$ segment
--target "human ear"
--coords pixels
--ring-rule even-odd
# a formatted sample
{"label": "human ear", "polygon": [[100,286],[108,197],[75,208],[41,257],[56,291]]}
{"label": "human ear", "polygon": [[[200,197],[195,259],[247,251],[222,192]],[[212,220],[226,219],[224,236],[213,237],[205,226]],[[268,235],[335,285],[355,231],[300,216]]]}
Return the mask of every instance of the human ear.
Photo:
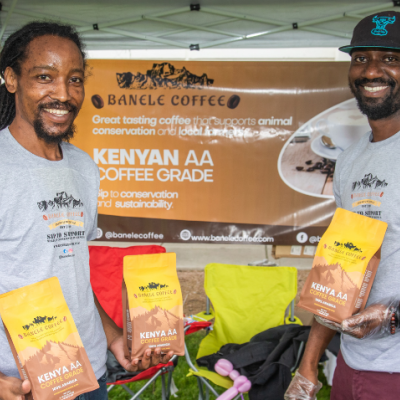
{"label": "human ear", "polygon": [[5,86],[10,93],[15,93],[17,90],[18,82],[17,84],[17,79],[16,75],[14,71],[11,67],[7,67],[4,73]]}

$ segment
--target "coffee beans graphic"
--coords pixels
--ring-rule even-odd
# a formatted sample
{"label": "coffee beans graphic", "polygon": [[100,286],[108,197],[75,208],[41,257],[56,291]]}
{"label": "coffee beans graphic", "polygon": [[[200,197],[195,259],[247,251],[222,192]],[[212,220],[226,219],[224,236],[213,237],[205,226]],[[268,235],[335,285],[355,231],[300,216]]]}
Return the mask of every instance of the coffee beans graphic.
{"label": "coffee beans graphic", "polygon": [[231,109],[234,109],[239,105],[240,101],[240,97],[238,95],[234,94],[229,98],[227,103],[227,107]]}
{"label": "coffee beans graphic", "polygon": [[100,109],[104,107],[104,102],[100,95],[94,95],[91,97],[92,103],[97,109]]}

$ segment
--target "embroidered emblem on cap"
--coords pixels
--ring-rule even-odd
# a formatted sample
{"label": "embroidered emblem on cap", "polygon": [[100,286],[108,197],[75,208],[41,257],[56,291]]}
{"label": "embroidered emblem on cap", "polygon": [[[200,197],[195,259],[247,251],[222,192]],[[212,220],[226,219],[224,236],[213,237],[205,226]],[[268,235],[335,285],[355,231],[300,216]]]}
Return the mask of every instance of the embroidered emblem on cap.
{"label": "embroidered emblem on cap", "polygon": [[377,16],[377,15],[373,18],[372,22],[376,23],[376,28],[375,28],[370,32],[374,35],[383,36],[387,36],[388,32],[385,28],[387,24],[392,24],[395,22],[396,18],[395,16],[391,17],[385,16]]}

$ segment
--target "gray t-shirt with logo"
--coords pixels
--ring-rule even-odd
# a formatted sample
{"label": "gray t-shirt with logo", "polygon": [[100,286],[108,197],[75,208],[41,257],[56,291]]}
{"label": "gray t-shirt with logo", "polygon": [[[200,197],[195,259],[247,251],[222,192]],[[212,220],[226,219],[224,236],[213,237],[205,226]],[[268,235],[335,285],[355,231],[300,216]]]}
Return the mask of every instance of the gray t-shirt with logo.
{"label": "gray t-shirt with logo", "polygon": [[[372,143],[372,133],[365,134],[359,142],[353,145],[340,155],[337,161],[334,179],[334,192],[337,206],[366,216],[388,222],[388,228],[383,241],[380,264],[369,297],[367,305],[393,296],[400,301],[400,181],[399,177],[400,171],[400,131],[393,136],[383,141]],[[356,339],[348,335],[342,335],[341,351],[347,364],[354,369],[387,372],[400,372],[400,331],[394,335],[377,339]]]}
{"label": "gray t-shirt with logo", "polygon": [[[32,154],[19,144],[7,129],[0,131],[0,294],[55,276],[59,279],[64,295],[97,378],[101,377],[106,371],[106,340],[100,317],[94,302],[90,281],[89,256],[87,241],[96,238],[97,222],[97,201],[99,186],[99,169],[86,153],[67,143],[60,144],[64,158],[60,161],[50,161]],[[5,334],[3,325],[0,320],[0,372],[10,376],[20,377]]]}

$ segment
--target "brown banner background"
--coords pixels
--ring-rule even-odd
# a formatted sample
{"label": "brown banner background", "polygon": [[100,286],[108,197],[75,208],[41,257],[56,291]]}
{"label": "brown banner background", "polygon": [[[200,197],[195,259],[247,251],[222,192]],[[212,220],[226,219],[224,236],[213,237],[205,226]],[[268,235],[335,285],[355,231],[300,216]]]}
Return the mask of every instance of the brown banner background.
{"label": "brown banner background", "polygon": [[300,193],[287,186],[279,176],[277,165],[279,154],[285,143],[297,129],[317,114],[352,97],[347,85],[347,63],[315,62],[210,62],[106,60],[89,60],[91,74],[86,83],[86,100],[77,121],[78,132],[73,143],[93,157],[101,171],[101,187],[99,199],[99,240],[198,243],[203,242],[261,244],[315,244],[329,223],[335,207],[332,198],[320,198]]}

